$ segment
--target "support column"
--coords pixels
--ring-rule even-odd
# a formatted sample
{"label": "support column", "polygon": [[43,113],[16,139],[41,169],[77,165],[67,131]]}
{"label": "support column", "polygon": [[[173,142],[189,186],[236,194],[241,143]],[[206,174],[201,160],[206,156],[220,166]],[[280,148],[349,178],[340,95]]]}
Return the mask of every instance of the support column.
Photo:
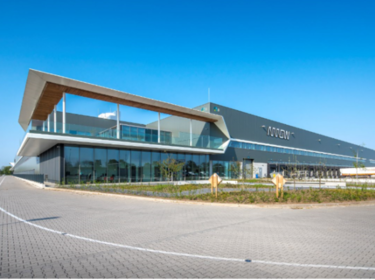
{"label": "support column", "polygon": [[120,112],[119,108],[119,104],[117,104],[117,139],[120,139],[120,115],[119,110]]}
{"label": "support column", "polygon": [[50,132],[50,115],[48,115],[47,122],[47,131]]}
{"label": "support column", "polygon": [[192,119],[190,119],[190,146],[194,145],[193,144],[192,128]]}
{"label": "support column", "polygon": [[158,142],[159,144],[161,140],[160,137],[160,112],[158,112]]}
{"label": "support column", "polygon": [[42,130],[43,131],[45,131],[45,121],[43,121]]}
{"label": "support column", "polygon": [[56,134],[57,130],[57,111],[56,113],[57,109],[56,111],[56,104],[54,107],[54,131]]}
{"label": "support column", "polygon": [[64,91],[63,96],[63,107],[62,122],[62,131],[64,135],[66,132],[66,94]]}

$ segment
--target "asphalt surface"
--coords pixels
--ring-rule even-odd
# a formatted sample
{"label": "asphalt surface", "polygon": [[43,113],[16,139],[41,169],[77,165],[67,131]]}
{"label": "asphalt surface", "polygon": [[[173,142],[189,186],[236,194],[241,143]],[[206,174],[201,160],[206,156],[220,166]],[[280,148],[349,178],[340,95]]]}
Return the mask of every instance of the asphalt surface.
{"label": "asphalt surface", "polygon": [[233,207],[160,202],[112,196],[85,194],[39,189],[15,177],[0,177],[0,278],[176,278],[375,278],[375,206],[360,206],[296,210],[290,209],[237,208]]}

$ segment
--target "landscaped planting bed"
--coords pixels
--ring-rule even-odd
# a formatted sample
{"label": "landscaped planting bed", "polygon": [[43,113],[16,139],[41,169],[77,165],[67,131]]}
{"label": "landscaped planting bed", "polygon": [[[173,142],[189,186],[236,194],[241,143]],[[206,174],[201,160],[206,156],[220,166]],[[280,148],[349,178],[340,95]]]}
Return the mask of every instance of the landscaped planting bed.
{"label": "landscaped planting bed", "polygon": [[90,185],[62,185],[58,187],[61,188],[117,194],[125,194],[154,197],[161,197],[171,199],[228,203],[248,204],[261,203],[322,203],[335,202],[375,200],[375,190],[364,186],[355,189],[351,188],[338,188],[334,189],[310,188],[295,190],[289,187],[284,188],[283,198],[275,198],[275,188],[267,185],[258,184],[250,186],[228,185],[220,185],[217,199],[210,191],[210,185],[194,185],[196,184],[180,185],[165,184],[155,185],[133,185],[129,184],[117,185],[110,185],[92,184]]}

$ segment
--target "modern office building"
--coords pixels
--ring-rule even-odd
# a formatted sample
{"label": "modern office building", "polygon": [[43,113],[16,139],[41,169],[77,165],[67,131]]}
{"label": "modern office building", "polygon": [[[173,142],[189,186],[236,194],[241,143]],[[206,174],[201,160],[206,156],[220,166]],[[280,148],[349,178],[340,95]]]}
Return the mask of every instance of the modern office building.
{"label": "modern office building", "polygon": [[[17,159],[13,168],[16,174],[29,173],[44,174],[49,181],[70,183],[101,182],[145,182],[165,180],[160,173],[159,164],[169,158],[184,163],[183,169],[174,176],[177,180],[198,180],[207,179],[214,171],[226,179],[240,176],[267,177],[273,172],[281,172],[289,166],[303,166],[307,176],[316,176],[316,166],[325,166],[325,176],[338,177],[340,168],[353,166],[353,162],[358,162],[368,166],[375,166],[375,151],[367,148],[273,121],[213,103],[207,103],[192,109],[171,104],[38,71],[30,70],[28,76],[19,118],[19,122],[26,133],[17,154]],[[68,94],[113,103],[117,111],[93,117],[66,112],[67,103],[66,98]],[[155,112],[156,119],[149,123],[138,123],[126,121],[127,111],[121,110],[122,115],[120,119],[120,106],[134,107]],[[56,105],[63,108],[58,112]],[[161,117],[160,113],[168,115]]]}

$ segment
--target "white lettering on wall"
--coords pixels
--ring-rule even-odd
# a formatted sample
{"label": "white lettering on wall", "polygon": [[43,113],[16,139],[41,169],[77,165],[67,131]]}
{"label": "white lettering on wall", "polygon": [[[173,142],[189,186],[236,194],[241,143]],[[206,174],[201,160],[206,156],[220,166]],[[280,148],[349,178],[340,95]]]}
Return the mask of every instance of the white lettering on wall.
{"label": "white lettering on wall", "polygon": [[273,137],[289,140],[290,135],[290,131],[288,131],[281,129],[269,126],[267,131],[267,135]]}

